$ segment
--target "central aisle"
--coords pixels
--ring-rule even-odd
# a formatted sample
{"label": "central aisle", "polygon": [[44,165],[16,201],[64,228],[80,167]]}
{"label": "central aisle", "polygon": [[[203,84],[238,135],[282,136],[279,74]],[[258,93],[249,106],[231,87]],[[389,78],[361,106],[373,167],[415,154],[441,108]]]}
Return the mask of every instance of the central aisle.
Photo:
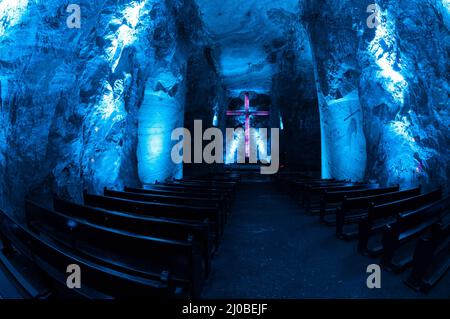
{"label": "central aisle", "polygon": [[[334,235],[334,229],[321,225],[315,217],[305,215],[291,199],[277,190],[269,183],[241,184],[237,191],[232,217],[226,228],[223,241],[218,254],[213,261],[213,269],[203,294],[203,298],[364,298],[383,298],[394,297],[399,298],[432,297],[433,295],[450,296],[450,292],[445,291],[446,283],[442,282],[429,294],[425,296],[416,293],[406,287],[398,276],[385,271],[382,274],[382,289],[369,290],[366,285],[367,276],[366,271],[367,266],[379,261],[359,255],[356,251],[356,243],[339,241]],[[400,276],[405,278],[406,273]]]}

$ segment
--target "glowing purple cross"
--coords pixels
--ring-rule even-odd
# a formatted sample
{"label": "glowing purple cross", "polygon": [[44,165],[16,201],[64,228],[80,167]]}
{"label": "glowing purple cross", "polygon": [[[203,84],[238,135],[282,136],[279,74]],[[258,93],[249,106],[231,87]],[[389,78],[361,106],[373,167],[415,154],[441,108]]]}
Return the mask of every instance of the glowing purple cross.
{"label": "glowing purple cross", "polygon": [[245,96],[245,110],[238,110],[234,111],[229,109],[226,113],[227,116],[240,116],[245,115],[245,152],[246,158],[250,158],[250,116],[269,116],[269,112],[267,111],[251,111],[250,108],[250,104],[249,95],[246,91]]}

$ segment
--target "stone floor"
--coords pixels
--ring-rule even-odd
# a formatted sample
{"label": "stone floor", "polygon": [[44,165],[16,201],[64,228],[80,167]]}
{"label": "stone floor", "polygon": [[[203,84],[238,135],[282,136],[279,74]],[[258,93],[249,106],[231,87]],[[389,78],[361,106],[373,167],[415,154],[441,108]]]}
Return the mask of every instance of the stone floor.
{"label": "stone floor", "polygon": [[450,298],[450,277],[449,273],[429,294],[417,293],[406,286],[402,281],[408,273],[397,275],[382,269],[382,289],[368,289],[366,283],[367,276],[366,271],[368,265],[379,262],[378,260],[359,255],[356,251],[356,243],[340,241],[334,236],[334,229],[319,224],[316,217],[305,215],[289,197],[275,190],[270,183],[242,184],[237,193],[232,218],[227,226],[223,241],[218,254],[213,261],[213,272],[204,290],[203,298]]}

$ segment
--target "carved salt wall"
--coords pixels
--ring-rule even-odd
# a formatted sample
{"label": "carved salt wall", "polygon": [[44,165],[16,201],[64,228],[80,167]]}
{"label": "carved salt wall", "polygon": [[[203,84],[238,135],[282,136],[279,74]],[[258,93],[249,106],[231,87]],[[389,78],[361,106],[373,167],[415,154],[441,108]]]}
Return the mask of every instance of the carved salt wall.
{"label": "carved salt wall", "polygon": [[175,175],[180,169],[172,166],[166,156],[163,163],[158,157],[149,158],[152,152],[159,151],[155,136],[161,133],[151,123],[167,123],[167,129],[164,133],[164,148],[170,126],[183,125],[184,90],[187,54],[194,43],[194,36],[201,31],[198,23],[193,30],[188,27],[196,15],[197,7],[193,1],[80,1],[81,15],[81,28],[70,29],[66,24],[69,1],[8,1],[0,3],[0,14],[7,17],[0,22],[0,88],[1,103],[0,162],[1,205],[4,209],[20,211],[25,193],[46,203],[53,193],[80,201],[83,188],[98,193],[106,186],[120,189],[125,185],[137,185],[149,179],[148,167],[160,163],[157,171]]}
{"label": "carved salt wall", "polygon": [[448,188],[449,164],[449,80],[449,5],[444,1],[376,1],[380,9],[381,22],[378,27],[370,28],[367,20],[371,14],[367,10],[368,2],[356,0],[338,1],[301,1],[302,20],[309,33],[315,62],[317,86],[320,105],[322,129],[322,151],[324,175],[339,178],[372,179],[384,184],[398,183],[405,187],[422,184],[429,189],[441,185]]}

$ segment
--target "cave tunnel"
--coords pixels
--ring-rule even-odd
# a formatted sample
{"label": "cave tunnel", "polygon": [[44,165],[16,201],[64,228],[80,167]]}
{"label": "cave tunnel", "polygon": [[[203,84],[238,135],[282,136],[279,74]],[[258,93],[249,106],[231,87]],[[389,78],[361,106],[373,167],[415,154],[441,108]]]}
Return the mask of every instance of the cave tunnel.
{"label": "cave tunnel", "polygon": [[[218,1],[214,0],[134,0],[112,1],[0,0],[0,299],[119,298],[292,299],[393,299],[450,298],[449,259],[449,192],[450,3],[445,0],[327,0]],[[82,285],[64,280],[70,272],[82,271]],[[370,271],[382,273],[383,289],[375,277],[370,277]]]}

